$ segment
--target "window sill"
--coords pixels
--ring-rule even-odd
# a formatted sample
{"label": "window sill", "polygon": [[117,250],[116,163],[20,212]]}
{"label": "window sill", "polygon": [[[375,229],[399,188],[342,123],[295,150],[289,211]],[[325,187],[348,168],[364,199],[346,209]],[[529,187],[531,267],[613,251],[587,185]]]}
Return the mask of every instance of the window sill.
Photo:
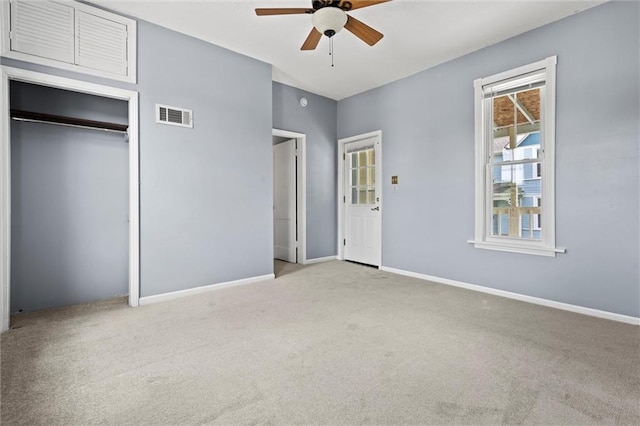
{"label": "window sill", "polygon": [[506,242],[480,241],[469,240],[468,243],[473,244],[475,248],[486,249],[491,250],[534,255],[551,257],[555,257],[556,253],[566,253],[566,248],[550,247],[526,245],[515,244]]}

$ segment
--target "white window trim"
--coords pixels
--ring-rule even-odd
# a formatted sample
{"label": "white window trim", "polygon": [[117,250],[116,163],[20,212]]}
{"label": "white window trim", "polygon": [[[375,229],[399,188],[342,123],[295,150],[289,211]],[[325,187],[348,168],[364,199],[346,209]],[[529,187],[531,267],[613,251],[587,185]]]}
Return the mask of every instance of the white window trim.
{"label": "white window trim", "polygon": [[[543,60],[474,81],[475,107],[475,239],[468,241],[477,248],[535,255],[550,256],[554,257],[556,253],[565,253],[566,249],[556,247],[555,242],[555,114],[556,72],[557,56],[552,56]],[[544,70],[546,75],[545,84],[546,88],[545,101],[541,108],[542,157],[543,161],[542,174],[542,204],[544,208],[544,227],[541,240],[532,241],[524,239],[490,236],[490,177],[487,172],[486,161],[489,155],[485,141],[486,130],[484,116],[483,86],[518,77],[518,76]]]}
{"label": "white window trim", "polygon": [[[128,34],[127,41],[127,76],[120,75],[46,58],[15,51],[11,51],[10,36],[10,9],[9,0],[2,0],[0,3],[0,20],[1,56],[7,58],[74,72],[131,83],[137,83],[137,23],[135,20],[128,18],[85,4],[75,1],[71,2],[67,1],[57,1],[57,3],[61,3],[69,5],[76,9],[82,11],[127,25]],[[74,53],[76,46],[74,42]]]}

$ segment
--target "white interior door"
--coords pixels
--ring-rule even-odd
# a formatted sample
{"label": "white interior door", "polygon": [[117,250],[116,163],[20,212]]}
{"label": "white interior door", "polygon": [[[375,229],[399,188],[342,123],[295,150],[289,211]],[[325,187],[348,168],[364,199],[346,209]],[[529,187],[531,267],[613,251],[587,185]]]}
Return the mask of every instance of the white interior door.
{"label": "white interior door", "polygon": [[296,139],[291,139],[273,146],[274,169],[274,258],[289,262],[296,263],[296,157]]}
{"label": "white interior door", "polygon": [[345,196],[344,203],[344,259],[376,266],[381,266],[381,183],[380,152],[380,138],[376,136],[354,142],[345,144],[344,169]]}

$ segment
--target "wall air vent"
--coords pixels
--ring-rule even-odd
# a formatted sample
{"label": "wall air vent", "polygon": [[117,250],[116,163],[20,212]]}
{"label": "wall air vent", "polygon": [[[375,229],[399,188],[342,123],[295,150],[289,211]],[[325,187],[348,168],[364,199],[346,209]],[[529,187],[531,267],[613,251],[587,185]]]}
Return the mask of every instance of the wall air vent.
{"label": "wall air vent", "polygon": [[193,126],[193,115],[191,110],[156,104],[156,122],[159,123],[192,128]]}

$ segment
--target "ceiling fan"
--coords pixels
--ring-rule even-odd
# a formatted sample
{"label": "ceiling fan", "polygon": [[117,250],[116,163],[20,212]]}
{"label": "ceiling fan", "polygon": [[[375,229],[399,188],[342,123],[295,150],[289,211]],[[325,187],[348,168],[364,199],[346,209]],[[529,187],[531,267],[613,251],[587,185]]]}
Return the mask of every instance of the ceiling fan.
{"label": "ceiling fan", "polygon": [[330,39],[343,28],[345,28],[370,46],[374,45],[383,38],[383,34],[347,14],[348,11],[380,4],[392,0],[312,0],[312,8],[259,8],[255,9],[257,16],[274,15],[305,14],[311,14],[314,27],[303,44],[300,50],[315,50],[323,34]]}

